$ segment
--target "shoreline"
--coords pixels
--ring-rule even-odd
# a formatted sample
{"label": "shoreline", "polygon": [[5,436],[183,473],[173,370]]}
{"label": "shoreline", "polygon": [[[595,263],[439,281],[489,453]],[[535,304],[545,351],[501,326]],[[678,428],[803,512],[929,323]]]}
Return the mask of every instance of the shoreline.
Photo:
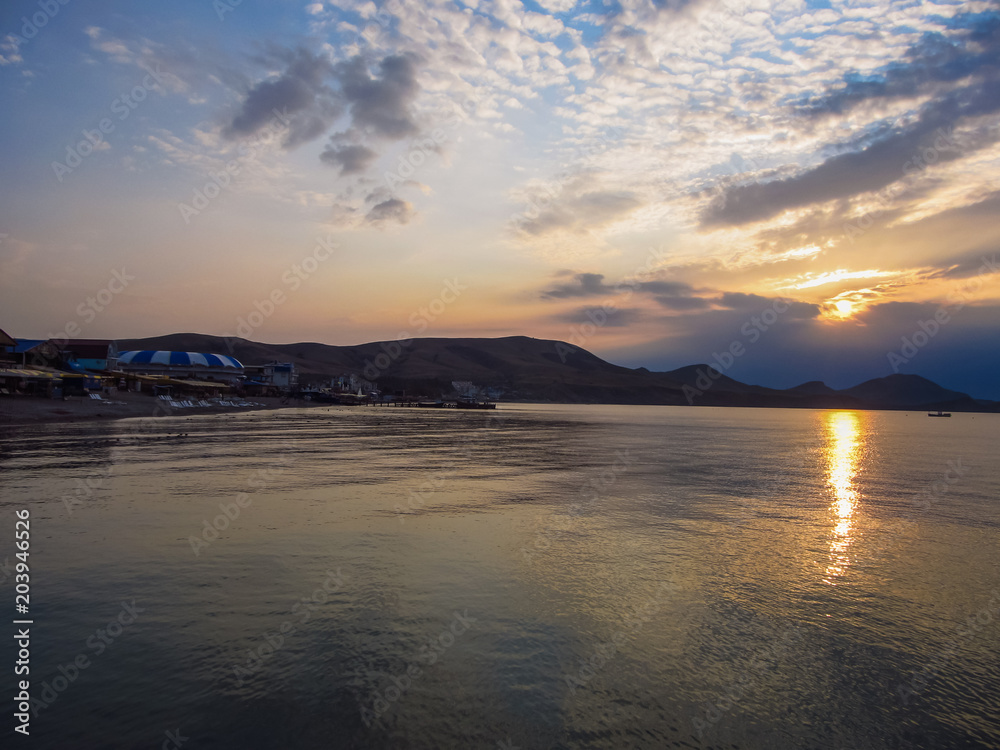
{"label": "shoreline", "polygon": [[254,411],[266,411],[287,408],[311,408],[331,405],[304,401],[286,402],[282,398],[270,397],[256,397],[248,400],[254,405],[243,407],[229,407],[214,405],[207,407],[199,406],[165,411],[163,402],[147,394],[119,392],[101,402],[87,397],[68,397],[64,400],[59,400],[25,396],[0,396],[0,426],[22,426],[40,424],[85,422],[117,419],[174,417],[181,416],[247,413]]}

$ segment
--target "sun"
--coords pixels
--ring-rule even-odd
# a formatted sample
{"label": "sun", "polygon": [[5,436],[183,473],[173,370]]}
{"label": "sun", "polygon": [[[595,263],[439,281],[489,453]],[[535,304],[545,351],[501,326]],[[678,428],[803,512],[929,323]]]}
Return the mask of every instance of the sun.
{"label": "sun", "polygon": [[850,317],[854,310],[854,305],[852,301],[845,299],[835,302],[835,307],[838,317],[845,318]]}

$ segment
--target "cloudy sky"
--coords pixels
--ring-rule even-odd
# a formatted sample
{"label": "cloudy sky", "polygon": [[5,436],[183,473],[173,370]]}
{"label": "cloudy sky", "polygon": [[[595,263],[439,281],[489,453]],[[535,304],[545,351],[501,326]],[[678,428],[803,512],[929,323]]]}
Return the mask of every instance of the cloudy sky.
{"label": "cloudy sky", "polygon": [[0,9],[0,314],[0,326],[15,336],[132,337],[191,331],[280,343],[300,341],[352,344],[401,336],[531,336],[572,341],[616,363],[665,370],[697,362],[719,362],[737,379],[783,388],[814,378],[841,388],[895,371],[920,374],[977,396],[1000,398],[1000,14],[997,3],[825,2],[742,0],[505,0],[457,2],[315,2],[15,0]]}

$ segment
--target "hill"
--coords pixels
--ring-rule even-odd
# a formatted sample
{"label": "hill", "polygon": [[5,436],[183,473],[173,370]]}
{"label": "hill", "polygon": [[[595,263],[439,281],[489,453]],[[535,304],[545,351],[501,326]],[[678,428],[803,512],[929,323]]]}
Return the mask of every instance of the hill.
{"label": "hill", "polygon": [[248,365],[276,361],[293,362],[305,382],[352,373],[377,382],[385,390],[405,389],[435,396],[451,390],[451,381],[466,381],[499,389],[507,400],[568,402],[674,404],[809,408],[951,409],[958,411],[996,411],[1000,405],[993,402],[980,402],[915,375],[894,375],[868,381],[839,392],[816,380],[785,390],[742,383],[705,364],[691,365],[667,372],[625,368],[605,361],[582,348],[564,342],[520,336],[496,338],[423,338],[406,341],[373,342],[354,346],[333,346],[319,343],[271,344],[192,333],[180,333],[156,337],[117,341],[119,350],[146,349],[208,352],[233,356]]}

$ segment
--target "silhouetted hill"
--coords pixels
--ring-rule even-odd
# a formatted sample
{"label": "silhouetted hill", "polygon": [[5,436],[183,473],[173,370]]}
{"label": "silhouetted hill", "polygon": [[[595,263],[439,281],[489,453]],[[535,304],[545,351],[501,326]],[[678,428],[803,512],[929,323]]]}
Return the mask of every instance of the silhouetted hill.
{"label": "silhouetted hill", "polygon": [[810,381],[788,389],[785,392],[811,396],[830,396],[838,393],[821,381]]}
{"label": "silhouetted hill", "polygon": [[915,404],[927,404],[941,402],[951,402],[963,399],[970,399],[968,395],[946,389],[918,375],[896,374],[887,377],[870,380],[839,392],[868,401],[873,401],[896,406],[903,406]]}
{"label": "silhouetted hill", "polygon": [[895,375],[872,380],[839,392],[816,380],[785,390],[742,383],[705,364],[686,366],[666,373],[616,366],[581,348],[564,342],[519,336],[496,338],[424,338],[401,342],[375,342],[352,346],[334,346],[317,343],[271,344],[192,333],[180,333],[156,337],[117,341],[119,350],[148,349],[207,352],[232,355],[247,365],[272,361],[293,362],[305,380],[353,373],[377,382],[389,391],[402,388],[435,396],[451,390],[451,381],[467,381],[500,389],[506,399],[579,403],[630,403],[808,408],[941,409],[956,411],[999,411],[1000,403],[979,401],[915,375]]}

